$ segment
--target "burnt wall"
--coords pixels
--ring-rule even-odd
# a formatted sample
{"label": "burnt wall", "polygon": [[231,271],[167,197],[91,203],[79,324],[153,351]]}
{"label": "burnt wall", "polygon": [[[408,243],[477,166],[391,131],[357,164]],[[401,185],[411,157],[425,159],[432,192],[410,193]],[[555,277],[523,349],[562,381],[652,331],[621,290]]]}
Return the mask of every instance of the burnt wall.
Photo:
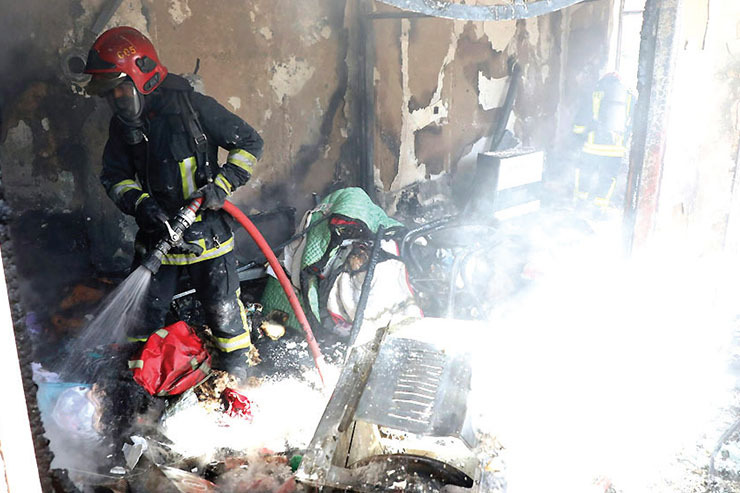
{"label": "burnt wall", "polygon": [[[171,73],[192,73],[198,59],[203,90],[253,125],[265,138],[265,153],[251,182],[237,192],[233,199],[247,210],[294,206],[301,212],[311,204],[311,192],[322,194],[335,187],[358,184],[362,137],[358,134],[363,66],[359,19],[363,10],[393,10],[384,5],[358,0],[245,0],[229,2],[181,0],[124,0],[106,27],[130,24],[150,36]],[[374,39],[374,166],[381,200],[393,211],[398,192],[409,185],[447,174],[455,174],[469,156],[480,150],[498,119],[507,84],[507,58],[514,57],[523,68],[523,85],[509,126],[526,144],[548,150],[571,125],[566,115],[578,89],[595,81],[605,60],[610,0],[595,0],[543,17],[515,22],[464,23],[430,18],[371,20]],[[76,50],[85,54],[92,40],[88,32],[107,0],[1,1],[3,11],[0,23],[5,49],[0,52],[0,163],[5,194],[14,212],[13,240],[20,245],[18,263],[32,296],[42,303],[44,296],[92,273],[124,271],[131,263],[134,228],[133,220],[117,211],[98,182],[110,113],[103,101],[89,97],[64,75],[63,58]]]}
{"label": "burnt wall", "polygon": [[[265,139],[265,153],[251,181],[232,198],[246,209],[270,210],[283,205],[303,209],[311,203],[311,192],[325,193],[329,187],[351,184],[355,166],[352,145],[356,138],[349,101],[352,60],[347,61],[354,18],[350,13],[354,3],[341,0],[244,0],[229,2],[181,0],[124,0],[106,27],[129,25],[138,28],[152,39],[164,64],[173,73],[192,73],[199,58],[202,89],[254,126]],[[0,155],[5,195],[14,212],[13,239],[20,244],[18,264],[31,285],[30,294],[53,290],[95,270],[107,272],[125,270],[131,263],[134,223],[115,208],[98,181],[110,114],[104,101],[87,95],[64,74],[62,59],[75,50],[86,54],[92,39],[87,32],[108,0],[2,1],[0,24],[5,49],[0,52],[0,101],[2,108],[2,141]]]}
{"label": "burnt wall", "polygon": [[[514,59],[522,67],[522,83],[508,128],[527,146],[555,152],[566,144],[577,102],[595,83],[607,62],[612,1],[596,0],[532,19],[498,22],[465,22],[433,18],[377,19],[372,22],[376,52],[374,154],[376,170],[376,185],[386,206],[393,211],[401,191],[410,186],[443,176],[454,180],[459,169],[474,163],[469,156],[488,148],[490,134],[502,114],[501,108],[509,82],[507,60]],[[394,12],[393,8],[377,3],[374,8],[379,12]]]}

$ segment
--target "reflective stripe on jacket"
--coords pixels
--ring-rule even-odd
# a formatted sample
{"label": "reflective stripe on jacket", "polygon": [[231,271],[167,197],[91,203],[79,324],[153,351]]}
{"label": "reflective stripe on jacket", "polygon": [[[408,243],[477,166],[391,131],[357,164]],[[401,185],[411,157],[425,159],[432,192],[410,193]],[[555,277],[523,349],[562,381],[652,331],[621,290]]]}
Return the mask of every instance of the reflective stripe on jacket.
{"label": "reflective stripe on jacket", "polygon": [[597,89],[592,93],[590,103],[581,107],[573,127],[573,134],[585,136],[582,151],[588,154],[609,157],[624,157],[627,152],[626,144],[629,137],[632,113],[634,105],[633,94],[616,79],[607,76],[599,82]]}

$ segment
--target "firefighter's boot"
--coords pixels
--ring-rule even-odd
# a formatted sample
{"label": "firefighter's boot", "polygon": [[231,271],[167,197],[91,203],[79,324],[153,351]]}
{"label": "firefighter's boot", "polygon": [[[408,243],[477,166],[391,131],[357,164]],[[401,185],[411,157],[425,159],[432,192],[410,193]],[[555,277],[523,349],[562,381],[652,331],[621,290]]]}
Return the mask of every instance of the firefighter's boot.
{"label": "firefighter's boot", "polygon": [[215,361],[213,367],[220,370],[225,371],[241,382],[245,381],[248,375],[248,369],[253,366],[257,365],[261,361],[259,355],[258,351],[254,345],[251,345],[246,348],[240,349],[226,353],[219,350],[215,356]]}

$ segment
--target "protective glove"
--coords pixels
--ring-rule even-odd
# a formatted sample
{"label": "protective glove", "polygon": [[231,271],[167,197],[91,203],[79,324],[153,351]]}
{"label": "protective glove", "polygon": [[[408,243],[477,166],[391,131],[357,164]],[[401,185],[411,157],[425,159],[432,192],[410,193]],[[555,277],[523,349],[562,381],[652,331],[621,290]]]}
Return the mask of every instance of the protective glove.
{"label": "protective glove", "polygon": [[209,183],[197,191],[194,197],[203,196],[203,202],[200,208],[207,208],[205,209],[217,210],[222,208],[228,195],[226,191],[214,183]]}
{"label": "protective glove", "polygon": [[136,223],[142,231],[151,234],[164,234],[167,230],[165,223],[167,222],[168,218],[156,201],[152,197],[147,197],[136,207],[135,216]]}

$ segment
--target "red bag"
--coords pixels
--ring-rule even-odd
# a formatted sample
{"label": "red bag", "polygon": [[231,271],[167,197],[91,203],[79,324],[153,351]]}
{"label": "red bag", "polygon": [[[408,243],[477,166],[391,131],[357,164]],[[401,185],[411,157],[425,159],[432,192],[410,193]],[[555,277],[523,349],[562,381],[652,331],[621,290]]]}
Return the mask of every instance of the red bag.
{"label": "red bag", "polygon": [[167,327],[157,330],[147,340],[139,354],[128,362],[129,368],[133,370],[133,379],[145,388],[151,395],[162,396],[177,395],[201,383],[209,376],[211,369],[211,358],[193,329],[184,322],[180,321]]}

